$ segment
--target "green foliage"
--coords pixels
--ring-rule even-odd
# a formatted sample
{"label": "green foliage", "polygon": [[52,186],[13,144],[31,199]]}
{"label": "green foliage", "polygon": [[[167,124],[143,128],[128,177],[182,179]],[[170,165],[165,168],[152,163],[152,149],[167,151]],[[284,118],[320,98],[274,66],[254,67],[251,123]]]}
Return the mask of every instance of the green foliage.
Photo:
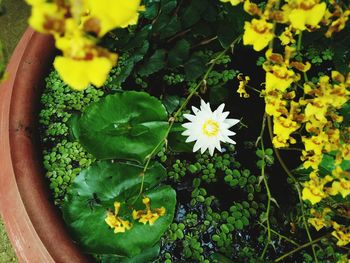
{"label": "green foliage", "polygon": [[[183,203],[180,200],[176,222],[172,223],[163,240],[167,242],[163,245],[169,253],[169,256],[160,257],[157,262],[180,262],[184,261],[203,262],[226,262],[220,261],[223,256],[228,260],[234,262],[239,258],[238,254],[242,249],[241,235],[245,235],[246,231],[253,228],[253,223],[265,207],[262,203],[258,203],[254,198],[255,189],[259,188],[257,184],[259,179],[246,169],[237,170],[242,166],[234,157],[235,147],[228,147],[225,153],[217,153],[212,156],[205,154],[196,154],[194,160],[185,157],[188,155],[175,155],[176,159],[171,162],[171,168],[168,174],[168,178],[175,183],[175,187],[178,187],[183,199],[188,200],[184,191],[183,187],[188,184],[187,181],[192,179],[192,184],[186,192],[190,190],[190,200]],[[236,178],[248,178],[242,183],[234,186],[231,193],[229,188],[223,188],[229,174]],[[253,197],[245,201],[233,201],[238,190],[242,194]],[[218,191],[224,190],[225,194],[225,199],[219,198],[213,192],[213,187]],[[221,255],[220,260],[212,254],[216,251],[220,251]],[[232,204],[226,209],[221,206],[222,202]],[[255,252],[250,258],[258,258]],[[181,255],[176,253],[181,248]],[[171,161],[172,156],[168,157]],[[220,190],[216,188],[220,186]]]}
{"label": "green foliage", "polygon": [[179,74],[172,73],[164,75],[163,79],[166,83],[169,87],[170,86],[182,83],[185,81],[185,76],[183,74]]}
{"label": "green foliage", "polygon": [[131,91],[107,96],[96,103],[91,104],[83,113],[78,122],[78,138],[80,143],[91,153],[98,159],[116,159],[133,160],[142,163],[146,158],[158,144],[160,146],[168,128],[167,115],[165,108],[156,98],[152,97],[146,93],[134,92]]}
{"label": "green foliage", "polygon": [[[67,195],[62,209],[64,218],[71,230],[74,237],[84,249],[87,253],[106,254],[114,254],[129,257],[137,255],[146,249],[154,246],[172,221],[176,202],[175,192],[171,187],[167,186],[156,187],[166,176],[165,170],[161,165],[156,163],[147,170],[144,176],[144,195],[150,198],[152,207],[165,207],[166,211],[165,215],[161,217],[151,226],[148,224],[144,225],[132,219],[131,216],[132,209],[139,210],[144,209],[139,192],[142,181],[141,175],[144,167],[125,163],[115,163],[104,161],[106,162],[98,162],[92,166],[82,171],[80,175],[76,178],[69,193]],[[133,222],[133,227],[129,230],[123,233],[114,233],[105,222],[106,212],[113,207],[115,201],[121,202],[121,210],[117,215],[126,220]]]}
{"label": "green foliage", "polygon": [[313,65],[319,67],[317,72],[324,71],[326,65],[332,64],[333,69],[345,74],[350,70],[348,63],[350,56],[350,52],[348,52],[348,45],[350,38],[349,31],[350,33],[349,22],[348,22],[346,27],[340,32],[336,34],[330,39],[325,39],[320,32],[304,34],[303,39],[303,46],[306,47],[303,54]]}
{"label": "green foliage", "polygon": [[270,148],[269,148],[264,151],[264,152],[260,149],[256,150],[256,155],[261,159],[256,162],[258,168],[262,168],[263,165],[268,166],[270,166],[274,164],[273,150]]}
{"label": "green foliage", "polygon": [[190,44],[188,41],[184,40],[180,40],[175,44],[174,48],[169,51],[169,65],[172,67],[176,67],[181,65],[188,59],[190,48]]}
{"label": "green foliage", "polygon": [[[319,174],[322,176],[330,175],[335,168],[336,167],[334,155],[330,154],[324,154],[321,162],[319,166]],[[293,170],[293,172],[301,177],[301,180],[308,180],[308,177],[310,173],[310,169],[305,169],[302,165],[297,168]],[[340,165],[341,168],[345,171],[350,171],[350,161],[346,160],[344,160]]]}
{"label": "green foliage", "polygon": [[152,74],[157,72],[163,68],[165,64],[165,54],[166,56],[165,50],[161,49],[160,50],[156,50],[154,54],[142,65],[141,66],[139,71],[138,72],[139,75],[142,76],[148,76]]}
{"label": "green foliage", "polygon": [[[147,76],[151,76],[163,70],[167,71],[177,69],[178,73],[186,76],[186,80],[190,81],[195,80],[201,76],[207,68],[209,61],[200,55],[196,54],[196,47],[206,46],[219,47],[225,47],[242,32],[238,30],[243,24],[248,17],[243,10],[236,8],[232,8],[228,5],[223,5],[219,1],[199,0],[190,1],[162,0],[156,1],[146,0],[144,3],[146,7],[146,11],[141,14],[142,23],[132,29],[120,29],[115,31],[110,38],[105,37],[102,42],[106,47],[119,50],[122,54],[127,53],[128,59],[124,61],[122,55],[120,59],[122,68],[111,74],[115,86],[123,86],[123,82],[131,77],[131,72],[142,77]],[[214,38],[218,35],[218,39]]]}
{"label": "green foliage", "polygon": [[71,183],[80,172],[83,169],[89,166],[94,160],[93,156],[87,153],[78,142],[70,142],[67,140],[69,136],[69,120],[74,113],[82,111],[86,106],[92,102],[98,101],[104,92],[91,87],[82,92],[77,92],[73,91],[61,80],[56,72],[52,71],[46,79],[46,85],[41,100],[43,106],[39,114],[39,121],[42,126],[41,131],[41,137],[43,144],[43,161],[46,171],[46,175],[49,179],[54,198],[56,204],[60,204],[67,190]]}
{"label": "green foliage", "polygon": [[[319,246],[316,251],[316,255],[318,260],[318,262],[322,263],[333,262],[346,262],[346,255],[343,254],[336,251],[335,250],[332,244],[330,243],[325,239],[326,240],[322,240],[321,244]],[[314,262],[314,258],[311,254],[306,251],[301,252],[303,258],[303,262],[307,263],[311,263]]]}
{"label": "green foliage", "polygon": [[50,181],[50,187],[53,191],[54,197],[56,203],[60,203],[66,192],[69,187],[81,170],[90,166],[94,161],[93,156],[87,153],[78,142],[70,142],[64,139],[51,149],[49,150],[44,150],[43,163],[46,170],[46,177],[48,177]]}
{"label": "green foliage", "polygon": [[160,249],[159,243],[153,247],[146,249],[139,254],[131,258],[124,257],[112,255],[108,255],[96,256],[97,259],[102,263],[146,263],[151,262],[151,260],[158,256]]}
{"label": "green foliage", "polygon": [[85,91],[81,92],[72,91],[59,77],[57,72],[52,71],[46,80],[46,87],[40,101],[44,106],[39,115],[39,122],[44,126],[45,132],[42,134],[44,142],[58,142],[62,136],[67,136],[69,129],[67,123],[73,112],[85,110],[83,109],[92,102],[97,102],[104,93],[102,90],[98,90],[92,87],[87,88]]}
{"label": "green foliage", "polygon": [[[69,93],[60,88],[56,99],[43,101],[49,109],[41,114],[49,150],[45,153],[44,162],[56,197],[65,195],[68,187],[75,181],[64,207],[66,219],[70,222],[76,239],[90,252],[107,253],[98,257],[101,262],[149,262],[161,251],[161,255],[156,262],[258,262],[264,245],[267,241],[266,219],[270,220],[272,232],[271,243],[275,251],[268,249],[266,258],[272,259],[276,253],[286,252],[291,246],[277,234],[290,233],[289,225],[305,228],[300,217],[302,206],[297,205],[290,218],[285,219],[284,208],[278,210],[271,207],[268,213],[264,204],[267,198],[255,168],[266,169],[266,176],[277,178],[280,173],[270,173],[274,158],[272,149],[256,150],[258,160],[255,167],[255,159],[250,160],[251,170],[242,168],[235,155],[235,148],[224,146],[224,153],[206,154],[192,154],[193,144],[186,143],[181,124],[184,120],[183,116],[177,116],[168,138],[164,141],[168,118],[179,108],[187,94],[192,92],[218,53],[242,33],[244,21],[248,19],[241,7],[232,7],[229,3],[207,0],[180,1],[174,0],[145,0],[146,12],[141,12],[139,25],[112,32],[102,41],[103,45],[121,53],[118,64],[112,71],[103,89],[113,94],[86,109],[81,118],[74,111],[81,111],[91,102],[99,99],[101,90],[96,93],[88,92],[70,97],[82,101],[82,108],[70,108]],[[113,234],[104,221],[107,210],[112,208],[115,200],[121,201],[124,207],[119,216],[132,221],[129,208],[134,206],[133,201],[140,192],[142,167],[131,163],[119,163],[115,158],[142,163],[152,156],[169,168],[167,180],[180,194],[175,220],[168,218],[165,223],[159,219],[160,228],[141,225],[134,221],[140,227],[122,234]],[[310,34],[304,31],[305,47],[296,55],[303,61],[308,60],[313,64],[311,71],[317,71],[334,63],[337,69],[344,72],[348,69],[349,54],[346,35],[339,39],[335,35],[331,45],[327,45],[315,38],[307,45]],[[225,55],[215,62],[215,66],[193,97],[208,100],[213,104],[226,102],[239,71],[232,69],[232,65],[236,62],[231,55]],[[145,178],[145,194],[152,196],[152,206],[172,205],[170,209],[175,210],[174,191],[169,187],[157,185],[160,179],[151,179],[165,172],[152,167],[147,170]],[[98,158],[114,159],[113,163],[106,162],[98,163],[77,175],[83,169],[89,167],[95,158],[84,150],[78,142],[60,141],[70,133],[77,139],[83,141],[84,146]],[[320,169],[320,173],[330,173],[334,166],[334,156],[325,156]],[[340,259],[339,255],[327,247],[327,256],[318,251],[316,257],[325,262]],[[342,125],[348,122],[349,108],[346,104],[341,111],[344,118]],[[146,91],[160,99],[152,98],[144,93],[124,92],[131,89]],[[312,262],[313,258],[306,252],[302,254],[304,262]],[[303,235],[298,232],[294,239],[304,242]],[[256,64],[261,66],[266,60],[260,56]],[[159,238],[165,230],[166,234],[163,238],[159,250]],[[134,208],[143,209],[139,198]],[[257,232],[257,223],[260,218],[261,228]],[[67,128],[70,119],[72,130]],[[342,167],[348,167],[350,163],[344,163]],[[124,101],[123,97],[134,94]],[[55,89],[62,84],[54,84]]]}
{"label": "green foliage", "polygon": [[185,129],[180,124],[176,123],[175,123],[172,128],[168,137],[168,142],[170,149],[174,152],[192,152],[193,147],[194,143],[186,143],[186,137],[182,135]]}

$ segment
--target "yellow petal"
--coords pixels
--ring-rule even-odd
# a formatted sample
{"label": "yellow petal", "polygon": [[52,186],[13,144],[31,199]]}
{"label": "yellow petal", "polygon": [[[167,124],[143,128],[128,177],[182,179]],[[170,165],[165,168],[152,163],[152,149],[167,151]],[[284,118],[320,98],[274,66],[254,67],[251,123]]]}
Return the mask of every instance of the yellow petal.
{"label": "yellow petal", "polygon": [[314,6],[308,13],[307,17],[306,18],[306,24],[311,25],[309,26],[315,27],[319,24],[325,13],[326,9],[326,3],[323,2]]}
{"label": "yellow petal", "polygon": [[306,11],[299,9],[293,9],[289,15],[289,19],[293,28],[300,30],[304,30],[307,28],[305,27],[307,15]]}
{"label": "yellow petal", "polygon": [[39,32],[46,33],[51,31],[55,31],[57,29],[62,27],[64,22],[64,14],[62,10],[59,10],[58,6],[54,3],[43,3],[35,5],[32,8],[31,15],[29,19],[29,25]]}
{"label": "yellow petal", "polygon": [[91,17],[97,18],[100,22],[100,29],[99,36],[102,36],[109,31],[118,27],[125,27],[132,24],[136,24],[138,17],[138,13],[140,9],[140,4],[141,0],[98,0],[100,1],[92,0],[86,0],[88,9],[90,10]]}
{"label": "yellow petal", "polygon": [[245,26],[244,27],[245,31],[243,37],[243,44],[246,45],[253,45],[254,50],[256,51],[260,51],[267,46],[274,36],[271,31],[272,27],[272,24],[265,21],[265,20],[261,19],[261,20],[254,19],[250,22],[245,22]]}
{"label": "yellow petal", "polygon": [[54,62],[54,66],[60,75],[63,80],[74,89],[78,90],[82,90],[86,88],[90,83],[98,87],[102,86],[107,78],[109,72],[113,66],[113,63],[108,59],[104,57],[100,57],[89,60],[76,60],[69,58],[58,56]]}
{"label": "yellow petal", "polygon": [[45,0],[26,0],[26,1],[28,4],[34,6],[32,5],[36,5],[40,4],[45,3]]}
{"label": "yellow petal", "polygon": [[245,0],[219,0],[222,2],[227,3],[225,2],[229,2],[234,6],[235,6],[239,4]]}

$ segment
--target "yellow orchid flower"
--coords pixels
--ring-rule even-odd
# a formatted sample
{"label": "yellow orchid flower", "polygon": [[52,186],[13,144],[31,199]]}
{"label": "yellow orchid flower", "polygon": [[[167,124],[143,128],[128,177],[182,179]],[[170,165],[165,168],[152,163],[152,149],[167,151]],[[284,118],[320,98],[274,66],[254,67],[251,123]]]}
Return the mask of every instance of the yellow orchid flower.
{"label": "yellow orchid flower", "polygon": [[283,65],[276,65],[272,66],[268,72],[266,74],[266,92],[275,91],[273,90],[278,90],[282,92],[286,91],[286,90],[291,84],[299,79],[299,77],[293,70],[289,69],[285,65],[281,64]]}
{"label": "yellow orchid flower", "polygon": [[314,217],[308,219],[308,222],[315,227],[316,230],[318,231],[324,227],[329,227],[330,225],[330,221],[326,219],[327,214],[331,212],[331,209],[329,208],[324,208],[322,212],[323,213],[318,213],[315,209],[311,209],[310,212]]}
{"label": "yellow orchid flower", "polygon": [[64,19],[65,14],[64,10],[59,7],[56,3],[49,3],[41,1],[35,1],[31,0],[33,1],[28,1],[29,4],[32,4],[31,15],[29,19],[29,25],[39,32],[44,33],[60,33],[64,31],[65,24]]}
{"label": "yellow orchid flower", "polygon": [[114,213],[109,211],[106,216],[105,221],[111,228],[114,228],[114,233],[122,233],[126,231],[127,230],[131,229],[132,225],[129,221],[121,219],[118,215],[121,205],[119,202],[114,202],[114,209],[115,209]]}
{"label": "yellow orchid flower", "polygon": [[140,7],[141,0],[98,0],[100,1],[92,0],[85,0],[87,9],[90,11],[89,16],[95,21],[94,24],[98,28],[97,32],[100,37],[104,35],[109,31],[119,27],[126,27],[129,25],[133,25],[137,23],[139,12],[145,9],[141,6]]}
{"label": "yellow orchid flower", "polygon": [[88,60],[77,60],[73,58],[66,57],[60,56],[55,57],[54,66],[56,70],[57,70],[63,81],[70,85],[73,89],[80,90],[86,89],[90,83],[98,87],[102,86],[106,80],[108,75],[114,64],[111,60],[105,57],[96,57],[92,59]]}
{"label": "yellow orchid flower", "polygon": [[101,87],[106,80],[111,69],[116,63],[118,57],[117,54],[111,53],[107,50],[100,47],[97,47],[94,41],[84,36],[72,18],[66,20],[66,34],[62,36],[56,36],[56,47],[62,51],[64,56],[57,56],[54,62],[54,66],[63,80],[75,90],[84,90],[90,83],[97,87]]}
{"label": "yellow orchid flower", "polygon": [[327,194],[324,190],[324,186],[328,183],[333,181],[333,178],[327,175],[326,177],[322,178],[319,177],[315,171],[314,171],[310,173],[310,181],[304,183],[304,187],[302,191],[302,199],[305,200],[309,200],[311,203],[313,205],[319,202],[324,198],[328,195]]}
{"label": "yellow orchid flower", "polygon": [[332,232],[332,236],[333,236],[338,239],[337,244],[339,246],[344,246],[350,243],[350,227],[348,227],[342,226],[335,222],[333,222],[333,228],[336,229]]}
{"label": "yellow orchid flower", "polygon": [[326,11],[326,2],[319,3],[319,0],[306,0],[308,1],[300,0],[289,0],[287,4],[281,8],[286,12],[290,22],[293,28],[299,30],[304,30],[308,27],[316,28],[321,21]]}
{"label": "yellow orchid flower", "polygon": [[140,210],[138,211],[134,210],[132,214],[134,219],[135,220],[139,219],[139,222],[145,224],[148,222],[151,225],[153,225],[158,218],[165,215],[166,210],[164,207],[152,209],[151,211],[150,199],[147,197],[142,200],[142,201],[146,208],[145,210]]}
{"label": "yellow orchid flower", "polygon": [[273,27],[272,23],[268,23],[266,20],[262,19],[254,19],[250,22],[245,22],[244,30],[245,30],[243,37],[243,44],[246,45],[253,45],[253,49],[256,51],[260,51],[265,48],[274,37],[274,35],[272,31]]}

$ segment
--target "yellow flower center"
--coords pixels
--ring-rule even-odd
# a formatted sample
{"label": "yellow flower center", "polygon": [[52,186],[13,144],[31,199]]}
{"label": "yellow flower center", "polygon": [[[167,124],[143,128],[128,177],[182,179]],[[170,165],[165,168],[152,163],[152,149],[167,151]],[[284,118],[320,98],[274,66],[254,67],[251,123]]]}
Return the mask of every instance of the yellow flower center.
{"label": "yellow flower center", "polygon": [[313,8],[317,3],[317,1],[313,0],[310,0],[306,1],[302,1],[300,4],[300,8],[304,10],[309,10]]}
{"label": "yellow flower center", "polygon": [[262,34],[266,33],[269,29],[267,25],[269,25],[264,21],[256,21],[256,23],[253,23],[253,27],[254,31],[260,34]]}
{"label": "yellow flower center", "polygon": [[218,134],[219,130],[219,123],[210,119],[206,121],[205,122],[202,127],[202,130],[205,135],[209,137],[216,136]]}

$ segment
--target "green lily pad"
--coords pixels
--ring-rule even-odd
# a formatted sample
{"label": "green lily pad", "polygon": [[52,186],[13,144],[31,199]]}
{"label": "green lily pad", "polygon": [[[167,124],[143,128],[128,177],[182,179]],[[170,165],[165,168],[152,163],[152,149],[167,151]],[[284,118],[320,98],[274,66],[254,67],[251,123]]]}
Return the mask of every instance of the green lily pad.
{"label": "green lily pad", "polygon": [[181,153],[182,152],[193,152],[193,150],[194,142],[189,142],[191,143],[186,142],[186,136],[182,135],[182,133],[186,130],[179,123],[175,123],[172,128],[169,134],[168,138],[168,142],[169,146],[172,151]]}
{"label": "green lily pad", "polygon": [[131,258],[123,257],[112,255],[105,255],[101,256],[100,261],[101,259],[101,263],[146,263],[150,262],[159,255],[160,249],[160,244],[156,244],[155,246],[142,251],[142,253]]}
{"label": "green lily pad", "polygon": [[[144,179],[144,196],[150,197],[151,203],[151,208],[157,208],[164,207],[166,211],[165,215],[160,217],[153,225],[139,223],[138,221],[133,220],[131,215],[133,209],[137,210],[146,209],[140,196],[137,200],[142,180],[141,174],[143,170],[142,166],[125,163],[115,163],[104,161],[95,164],[82,172],[75,180],[70,191],[67,196],[62,208],[63,216],[71,231],[73,237],[82,247],[87,253],[100,254],[112,254],[131,258],[156,245],[160,238],[171,223],[173,219],[176,202],[176,192],[169,186],[165,186],[156,187],[163,180],[166,175],[165,167],[157,163],[150,167],[145,174]],[[118,214],[123,220],[129,220],[134,226],[130,229],[123,233],[115,233],[105,222],[108,209],[114,211],[114,202],[117,201],[121,203],[121,209]]]}
{"label": "green lily pad", "polygon": [[143,163],[156,146],[161,142],[165,135],[168,128],[167,113],[165,108],[158,99],[144,92],[138,92],[131,91],[107,96],[96,103],[92,103],[83,113],[78,121],[79,125],[75,132],[81,144],[92,154],[98,159],[115,159],[132,160]]}

